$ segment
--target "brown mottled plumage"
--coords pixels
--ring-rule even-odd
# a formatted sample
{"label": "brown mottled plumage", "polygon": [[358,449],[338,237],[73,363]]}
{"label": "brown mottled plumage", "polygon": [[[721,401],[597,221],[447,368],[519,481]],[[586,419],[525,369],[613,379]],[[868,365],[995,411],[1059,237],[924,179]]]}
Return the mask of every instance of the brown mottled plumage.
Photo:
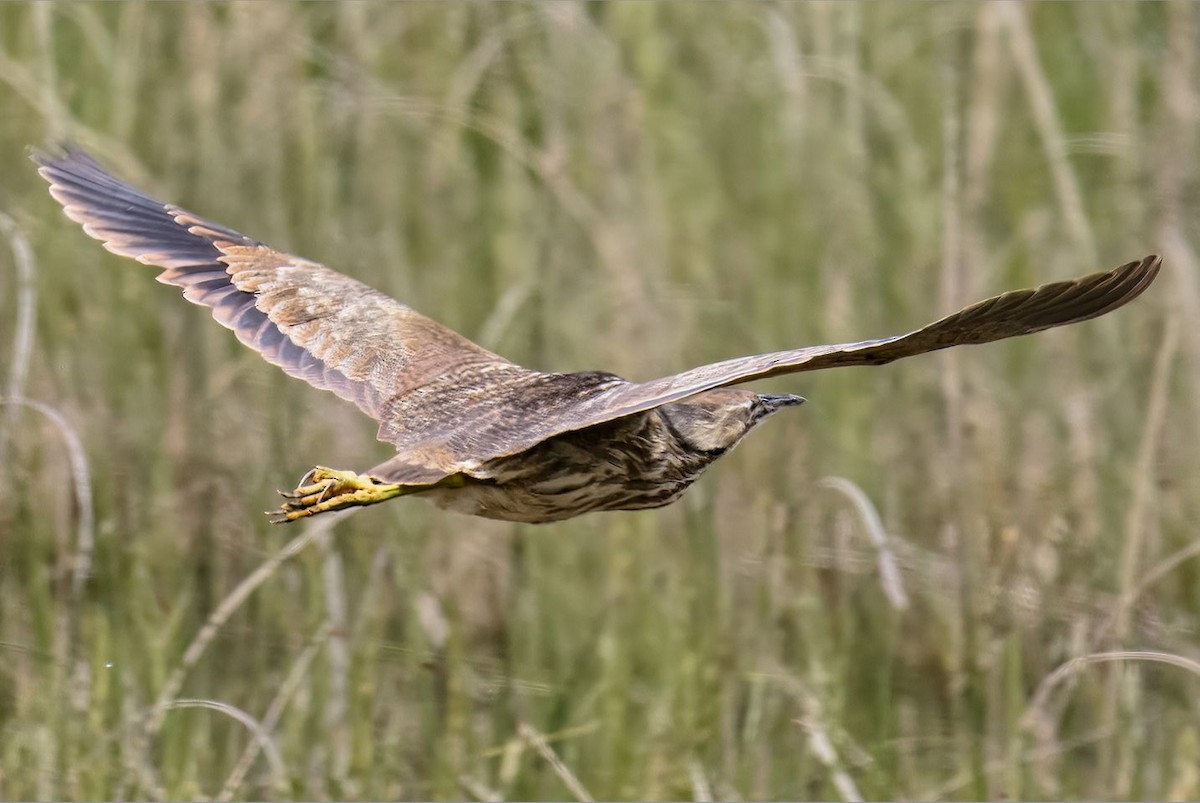
{"label": "brown mottled plumage", "polygon": [[82,151],[53,156],[35,152],[33,158],[67,215],[111,252],[162,268],[158,280],[182,288],[186,299],[206,307],[244,343],[289,374],[350,401],[380,422],[379,438],[396,446],[397,456],[364,475],[318,468],[309,473],[275,516],[282,521],[419,492],[444,507],[493,518],[532,522],[555,521],[590,511],[657,507],[674,501],[704,469],[777,409],[804,401],[798,396],[774,396],[727,388],[753,379],[840,366],[873,365],[952,346],[983,343],[1094,318],[1120,307],[1146,290],[1161,268],[1154,255],[1104,273],[1007,293],[978,303],[906,335],[853,343],[817,346],[732,359],[640,384],[606,373],[545,373],[518,366],[366,285],[310,261],[283,253],[173,205],[157,202],[107,172]]}

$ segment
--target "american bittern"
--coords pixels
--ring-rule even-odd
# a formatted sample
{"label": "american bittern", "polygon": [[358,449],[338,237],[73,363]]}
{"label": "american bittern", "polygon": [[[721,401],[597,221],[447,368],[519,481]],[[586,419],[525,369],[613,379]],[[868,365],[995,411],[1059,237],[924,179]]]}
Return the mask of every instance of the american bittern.
{"label": "american bittern", "polygon": [[1160,258],[1153,255],[1106,272],[995,296],[905,335],[852,343],[817,346],[736,358],[644,383],[629,382],[608,372],[546,373],[518,366],[366,285],[313,262],[274,249],[173,205],[160,203],[113,176],[80,150],[58,156],[32,155],[65,213],[111,252],[163,269],[157,280],[180,287],[189,301],[206,307],[245,344],[289,374],[350,401],[380,423],[379,439],[396,446],[396,456],[364,474],[318,467],[309,471],[271,519],[279,522],[420,493],[442,507],[491,518],[535,523],[563,520],[589,511],[654,508],[674,502],[708,466],[777,410],[804,402],[800,396],[762,394],[727,387],[756,379],[838,366],[873,365],[952,346],[984,343],[1090,319],[1119,308],[1146,290],[1160,270]]}

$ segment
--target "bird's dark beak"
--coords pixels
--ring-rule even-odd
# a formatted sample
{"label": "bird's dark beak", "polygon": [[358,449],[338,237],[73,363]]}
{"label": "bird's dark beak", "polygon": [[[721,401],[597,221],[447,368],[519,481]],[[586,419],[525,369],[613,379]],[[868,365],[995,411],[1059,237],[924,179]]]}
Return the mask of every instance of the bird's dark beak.
{"label": "bird's dark beak", "polygon": [[769,412],[774,412],[784,407],[795,406],[802,404],[806,401],[804,397],[792,394],[760,394],[759,399]]}

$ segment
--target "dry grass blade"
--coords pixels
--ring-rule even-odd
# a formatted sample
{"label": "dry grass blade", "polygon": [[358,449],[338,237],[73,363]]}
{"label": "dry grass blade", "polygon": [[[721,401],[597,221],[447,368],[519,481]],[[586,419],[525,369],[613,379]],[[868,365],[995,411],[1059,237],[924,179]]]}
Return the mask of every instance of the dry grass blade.
{"label": "dry grass blade", "polygon": [[[331,628],[328,624],[321,628],[307,647],[294,661],[292,667],[269,706],[261,721],[261,729],[266,734],[273,733],[286,706],[306,678],[313,660],[330,635]],[[226,802],[231,801],[241,785],[263,746],[261,740],[255,739],[246,745],[237,763],[225,782],[217,800]]]}
{"label": "dry grass blade", "polygon": [[47,418],[59,431],[67,453],[73,485],[78,520],[75,558],[72,569],[72,598],[78,598],[85,580],[90,573],[94,548],[94,516],[91,477],[87,456],[78,433],[62,414],[47,404],[29,399],[0,397],[0,405],[22,406],[35,411]]}
{"label": "dry grass blade", "polygon": [[1168,319],[1161,343],[1155,357],[1149,396],[1147,400],[1144,425],[1132,474],[1133,480],[1132,496],[1125,522],[1125,545],[1120,567],[1118,608],[1115,614],[1115,638],[1122,641],[1128,633],[1130,604],[1133,600],[1137,574],[1142,561],[1142,555],[1147,529],[1147,515],[1152,503],[1156,471],[1156,459],[1161,447],[1161,436],[1166,423],[1168,396],[1171,380],[1171,371],[1178,351],[1179,339],[1179,328],[1176,319]]}
{"label": "dry grass blade", "polygon": [[480,801],[488,801],[491,803],[500,803],[505,799],[499,791],[492,788],[478,780],[466,775],[461,775],[458,780],[459,786],[469,795],[474,799]]}
{"label": "dry grass blade", "polygon": [[825,477],[818,483],[820,487],[835,490],[847,497],[858,512],[867,535],[876,551],[880,583],[885,596],[893,608],[898,611],[906,610],[909,604],[895,556],[888,543],[888,536],[880,517],[874,505],[866,494],[859,486],[847,479],[839,477]]}
{"label": "dry grass blade", "polygon": [[218,701],[199,699],[178,699],[157,705],[165,713],[172,710],[198,708],[213,710],[226,715],[243,725],[251,733],[266,759],[271,771],[276,791],[286,790],[289,775],[278,747],[271,738],[266,728],[245,711],[235,706]]}
{"label": "dry grass blade", "polygon": [[1200,557],[1200,540],[1197,540],[1166,557],[1147,572],[1136,585],[1120,598],[1118,605],[1118,611],[1127,610],[1139,599],[1142,594],[1184,562],[1195,557]]}
{"label": "dry grass blade", "polygon": [[689,774],[692,786],[693,794],[693,801],[697,803],[713,801],[714,799],[711,787],[708,781],[703,768],[699,761],[693,758],[689,763]]}
{"label": "dry grass blade", "polygon": [[820,699],[799,678],[782,671],[776,671],[763,676],[776,683],[794,699],[803,712],[801,717],[793,719],[794,723],[802,728],[807,735],[809,748],[829,773],[829,778],[843,801],[860,801],[864,799],[856,784],[845,769],[832,740],[829,736],[829,725]]}
{"label": "dry grass blade", "polygon": [[344,782],[350,761],[350,740],[346,737],[349,732],[347,717],[349,706],[349,677],[351,662],[347,635],[349,631],[344,569],[340,555],[330,540],[324,541],[325,555],[322,574],[328,618],[329,697],[325,709],[325,726],[332,739],[334,747],[332,753],[332,771],[335,779]]}
{"label": "dry grass blade", "polygon": [[166,705],[177,696],[187,674],[196,664],[220,629],[257,588],[270,579],[282,564],[299,554],[312,544],[329,533],[337,523],[358,511],[352,509],[329,514],[325,519],[309,523],[305,529],[243,580],[217,607],[186,649],[178,665],[174,668],[164,684],[159,696],[159,701],[152,710],[146,724],[147,735],[154,735],[161,726]]}
{"label": "dry grass blade", "polygon": [[1074,242],[1080,264],[1090,266],[1098,264],[1096,241],[1084,205],[1078,179],[1070,163],[1067,141],[1050,82],[1038,57],[1036,44],[1026,15],[1027,7],[1015,0],[1003,0],[1001,5],[1002,17],[1007,27],[1012,55],[1026,92],[1050,170],[1066,227]]}
{"label": "dry grass blade", "polygon": [[[1125,522],[1125,541],[1119,566],[1118,595],[1112,620],[1114,641],[1119,645],[1125,642],[1129,632],[1136,579],[1145,558],[1143,554],[1151,524],[1150,519],[1156,482],[1158,457],[1162,449],[1161,436],[1166,423],[1171,374],[1179,344],[1179,326],[1174,318],[1168,320],[1155,358],[1141,436],[1132,474],[1132,491]],[[1118,731],[1121,716],[1118,667],[1114,666],[1109,674],[1103,705],[1103,721]],[[1128,775],[1111,757],[1117,749],[1113,742],[1105,742],[1101,752],[1101,765],[1113,767],[1113,789],[1124,795],[1129,786]]]}
{"label": "dry grass blade", "polygon": [[545,760],[549,763],[555,773],[574,796],[576,800],[590,802],[594,799],[571,770],[566,765],[557,754],[540,731],[527,723],[521,722],[518,728],[518,735],[528,744]]}
{"label": "dry grass blade", "polygon": [[[1096,744],[1112,737],[1113,731],[1109,728],[1100,728],[1080,736],[1069,739],[1057,741],[1048,746],[1029,749],[1019,755],[1018,760],[1021,764],[1037,763],[1078,749]],[[973,780],[969,772],[961,772],[952,778],[932,788],[924,790],[912,797],[916,800],[929,800],[956,799],[955,794],[967,788]],[[1010,769],[1010,760],[1005,757],[988,761],[987,770],[990,776],[999,777]]]}
{"label": "dry grass blade", "polygon": [[1156,651],[1112,651],[1091,654],[1077,657],[1066,662],[1042,679],[1020,719],[1023,728],[1030,729],[1034,727],[1039,719],[1046,716],[1045,710],[1051,694],[1059,685],[1073,677],[1084,668],[1097,664],[1127,661],[1139,661],[1161,663],[1184,669],[1200,678],[1200,662],[1180,655]]}
{"label": "dry grass blade", "polygon": [[[11,361],[6,392],[9,398],[20,399],[25,397],[25,388],[32,355],[36,323],[36,269],[34,255],[28,241],[13,219],[4,213],[0,213],[0,230],[9,241],[16,272],[16,319]],[[0,466],[7,462],[7,452],[10,438],[15,429],[17,410],[15,405],[9,408],[0,425]]]}
{"label": "dry grass blade", "polygon": [[838,756],[827,734],[817,723],[807,721],[798,723],[804,727],[808,734],[810,748],[819,761],[830,771],[830,778],[842,800],[848,802],[865,800],[850,775],[841,767]]}

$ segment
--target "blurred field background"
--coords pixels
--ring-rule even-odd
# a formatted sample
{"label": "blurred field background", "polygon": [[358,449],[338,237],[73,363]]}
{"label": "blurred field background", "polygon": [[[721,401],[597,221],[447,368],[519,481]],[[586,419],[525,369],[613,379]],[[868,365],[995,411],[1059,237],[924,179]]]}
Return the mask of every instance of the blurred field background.
{"label": "blurred field background", "polygon": [[[0,5],[0,678],[0,798],[64,798],[1077,798],[1200,798],[1200,272],[1197,268],[1198,8],[1191,4],[771,3],[320,3],[128,4]],[[268,525],[262,512],[313,463],[365,469],[389,453],[354,407],[281,375],[139,265],[110,256],[63,217],[25,153],[67,137],[163,198],[368,281],[522,364],[555,370],[608,369],[637,380],[744,353],[900,332],[994,292],[1092,272],[1160,251],[1167,269],[1145,298],[1103,320],[990,347],[766,383],[811,399],[753,436],[672,508],[527,528],[464,518],[409,499],[358,512],[327,537]]]}

